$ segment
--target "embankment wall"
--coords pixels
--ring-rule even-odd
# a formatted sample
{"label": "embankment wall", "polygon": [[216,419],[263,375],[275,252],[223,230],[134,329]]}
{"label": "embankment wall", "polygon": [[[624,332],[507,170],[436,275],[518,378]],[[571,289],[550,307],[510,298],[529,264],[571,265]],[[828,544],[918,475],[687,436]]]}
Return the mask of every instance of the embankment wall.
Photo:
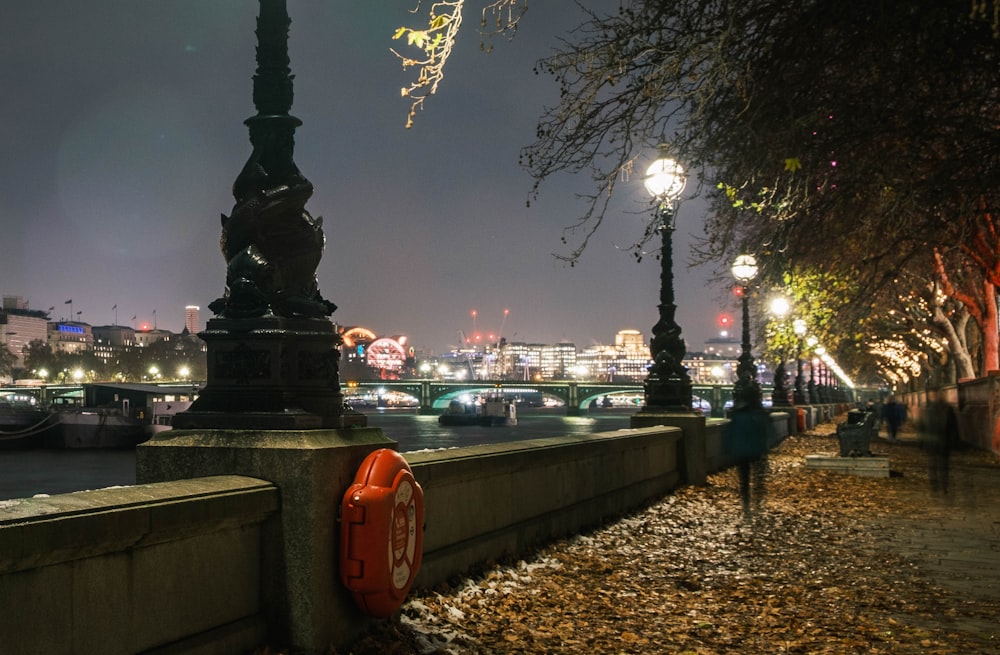
{"label": "embankment wall", "polygon": [[[247,652],[276,635],[288,635],[289,618],[274,614],[267,590],[276,587],[271,578],[295,563],[285,562],[277,572],[267,568],[288,550],[288,529],[282,518],[282,491],[274,483],[254,477],[221,475],[38,498],[0,501],[0,642],[20,653],[59,654],[196,653],[203,655]],[[425,494],[426,522],[423,564],[416,585],[429,585],[466,572],[481,562],[524,553],[538,544],[588,528],[655,500],[684,482],[681,462],[685,436],[679,428],[662,426],[580,436],[570,436],[406,455]],[[706,470],[713,471],[730,465],[721,445],[725,420],[709,420],[703,432]],[[294,631],[287,646],[320,653],[316,644],[296,644]],[[786,435],[787,416],[773,417],[781,439]]]}

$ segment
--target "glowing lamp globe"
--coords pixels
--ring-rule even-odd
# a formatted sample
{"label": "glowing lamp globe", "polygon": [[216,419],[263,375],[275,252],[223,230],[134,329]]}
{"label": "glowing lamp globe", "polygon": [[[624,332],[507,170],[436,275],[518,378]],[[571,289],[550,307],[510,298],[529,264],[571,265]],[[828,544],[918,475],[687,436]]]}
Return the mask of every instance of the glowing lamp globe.
{"label": "glowing lamp globe", "polygon": [[664,201],[676,199],[682,192],[686,184],[686,177],[682,166],[672,159],[666,158],[656,159],[647,169],[643,181],[647,190],[653,197]]}
{"label": "glowing lamp globe", "polygon": [[754,256],[746,254],[737,257],[732,266],[731,271],[735,279],[743,284],[747,284],[756,277],[758,270],[757,262]]}

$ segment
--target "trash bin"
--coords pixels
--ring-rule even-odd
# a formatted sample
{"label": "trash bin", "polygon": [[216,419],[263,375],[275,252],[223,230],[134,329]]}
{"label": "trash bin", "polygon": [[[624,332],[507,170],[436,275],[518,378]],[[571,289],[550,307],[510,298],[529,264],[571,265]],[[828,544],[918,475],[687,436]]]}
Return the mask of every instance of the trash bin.
{"label": "trash bin", "polygon": [[805,410],[799,407],[797,410],[796,424],[798,433],[803,433],[806,429]]}
{"label": "trash bin", "polygon": [[847,412],[846,423],[850,425],[862,423],[864,420],[865,414],[866,413],[858,409],[853,409]]}

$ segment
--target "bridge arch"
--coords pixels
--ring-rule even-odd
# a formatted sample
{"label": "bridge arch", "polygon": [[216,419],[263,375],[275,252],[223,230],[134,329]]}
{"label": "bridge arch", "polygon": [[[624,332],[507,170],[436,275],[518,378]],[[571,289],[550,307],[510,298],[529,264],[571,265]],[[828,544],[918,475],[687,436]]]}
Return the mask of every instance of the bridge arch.
{"label": "bridge arch", "polygon": [[642,393],[642,387],[637,384],[627,385],[580,383],[574,381],[536,382],[521,383],[508,381],[475,380],[463,381],[415,380],[381,381],[350,382],[347,387],[366,388],[383,388],[399,391],[420,399],[420,413],[436,413],[444,410],[450,401],[464,393],[485,393],[499,391],[513,395],[520,393],[539,393],[557,398],[565,404],[568,415],[578,415],[586,412],[591,400],[618,393]]}
{"label": "bridge arch", "polygon": [[[428,414],[441,413],[451,399],[463,393],[483,393],[500,389],[510,393],[535,392],[554,397],[565,403],[568,415],[586,414],[591,400],[599,401],[606,395],[612,396],[625,393],[643,393],[643,387],[639,384],[619,384],[564,381],[540,382],[521,382],[489,380],[448,381],[424,379],[420,380],[373,380],[348,383],[347,387],[373,388],[382,387],[402,392],[419,399],[419,412]],[[732,385],[694,385],[691,390],[694,396],[707,402],[701,407],[713,417],[724,417],[727,402],[732,400]],[[771,385],[762,385],[765,396],[770,394]]]}

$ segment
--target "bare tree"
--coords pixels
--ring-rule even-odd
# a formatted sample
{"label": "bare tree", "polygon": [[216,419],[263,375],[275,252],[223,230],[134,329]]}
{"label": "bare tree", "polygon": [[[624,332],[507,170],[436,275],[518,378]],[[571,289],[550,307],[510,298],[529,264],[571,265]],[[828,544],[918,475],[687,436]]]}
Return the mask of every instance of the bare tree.
{"label": "bare tree", "polygon": [[764,279],[776,284],[792,268],[835,274],[854,280],[850,317],[876,310],[870,299],[912,267],[921,267],[925,277],[933,272],[934,246],[960,244],[983,276],[991,276],[998,251],[990,232],[1000,189],[1000,41],[980,4],[957,0],[882,0],[849,4],[828,0],[788,3],[775,0],[677,0],[628,3],[617,16],[592,16],[540,69],[553,75],[561,88],[560,103],[541,118],[536,141],[523,152],[523,162],[540,186],[556,173],[589,171],[595,185],[580,221],[568,229],[577,240],[566,259],[575,262],[600,224],[616,185],[661,139],[669,142],[675,156],[697,170],[712,210],[698,254],[701,261],[726,262],[745,249],[758,254]]}

